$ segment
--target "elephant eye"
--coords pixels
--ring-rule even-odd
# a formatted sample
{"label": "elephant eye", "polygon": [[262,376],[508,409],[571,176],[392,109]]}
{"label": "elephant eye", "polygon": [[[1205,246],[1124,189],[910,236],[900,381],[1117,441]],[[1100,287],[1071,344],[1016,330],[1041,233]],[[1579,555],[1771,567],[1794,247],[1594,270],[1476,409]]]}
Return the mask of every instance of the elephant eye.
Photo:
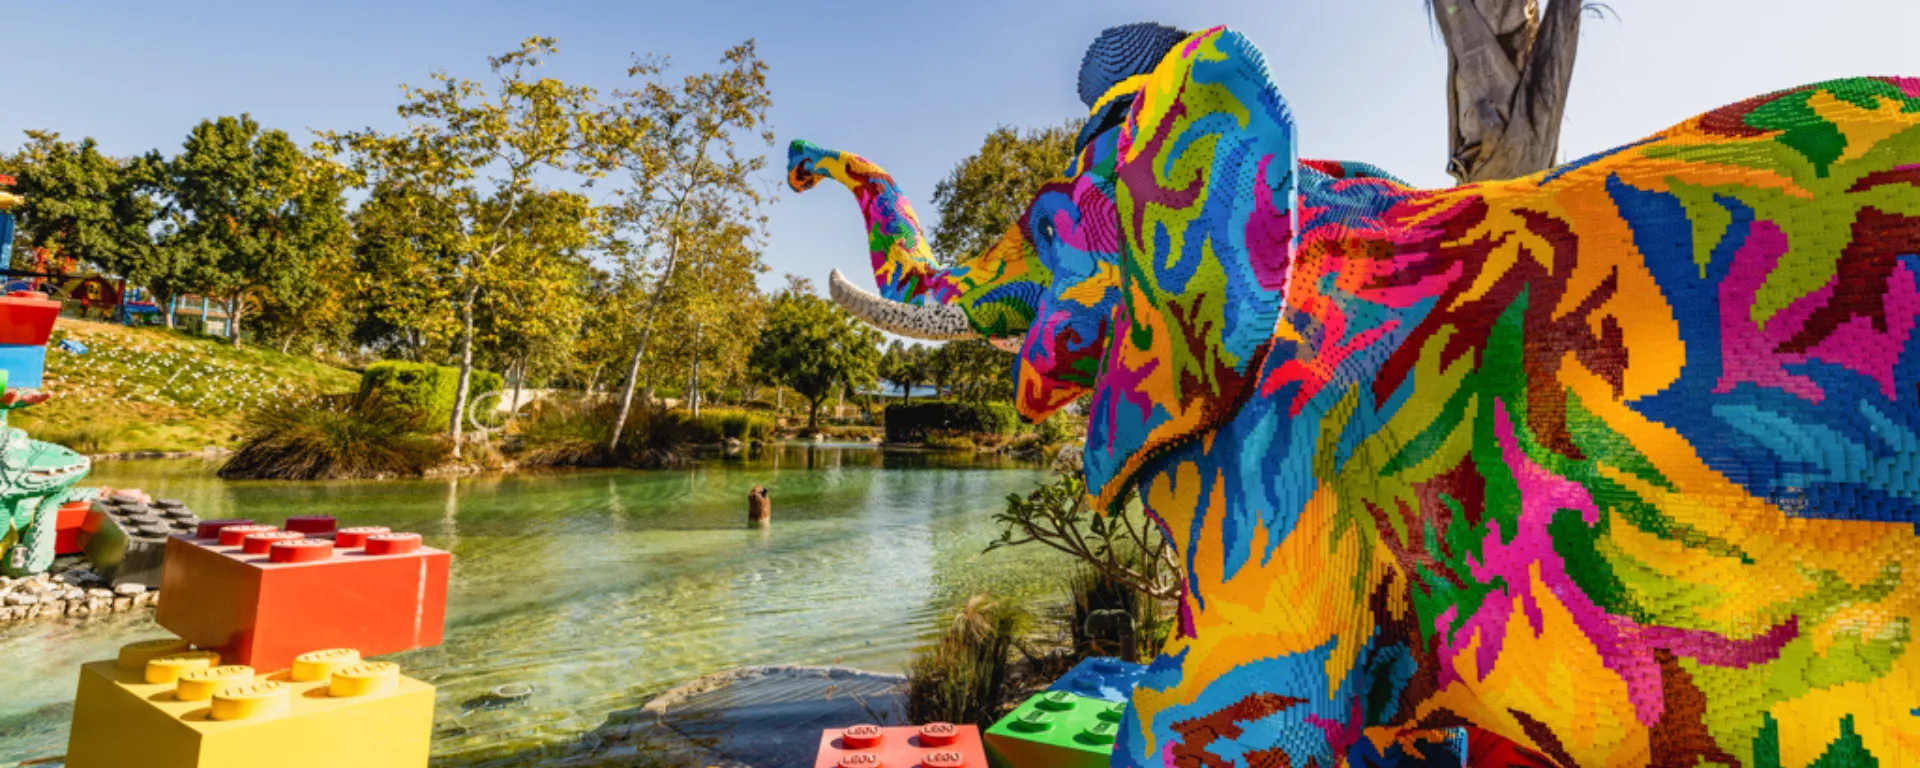
{"label": "elephant eye", "polygon": [[1040,237],[1048,241],[1054,240],[1056,232],[1054,223],[1049,219],[1041,221],[1037,229]]}

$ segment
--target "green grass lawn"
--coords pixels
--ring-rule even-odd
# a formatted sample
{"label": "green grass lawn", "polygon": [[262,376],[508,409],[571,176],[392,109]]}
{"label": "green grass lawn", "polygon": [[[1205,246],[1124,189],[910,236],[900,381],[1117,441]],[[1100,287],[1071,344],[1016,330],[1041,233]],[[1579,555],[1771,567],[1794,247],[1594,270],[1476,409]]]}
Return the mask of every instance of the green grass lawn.
{"label": "green grass lawn", "polygon": [[[11,422],[35,438],[66,445],[83,453],[202,450],[210,446],[231,447],[238,441],[241,418],[247,410],[267,402],[320,394],[356,391],[360,374],[300,357],[253,347],[234,348],[225,340],[162,329],[138,328],[61,318],[50,341],[42,390],[54,394],[50,401],[14,413]],[[66,337],[87,346],[86,354],[72,354],[56,347]]]}

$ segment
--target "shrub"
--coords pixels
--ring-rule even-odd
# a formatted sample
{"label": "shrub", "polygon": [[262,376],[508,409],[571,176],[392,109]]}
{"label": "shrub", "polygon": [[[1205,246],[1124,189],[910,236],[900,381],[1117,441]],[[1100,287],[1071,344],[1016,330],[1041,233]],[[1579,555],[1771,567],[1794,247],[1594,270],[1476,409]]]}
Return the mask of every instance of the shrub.
{"label": "shrub", "polygon": [[854,440],[863,441],[882,434],[882,428],[874,426],[858,425],[823,425],[816,431],[836,440]]}
{"label": "shrub", "polygon": [[706,412],[697,421],[684,411],[654,411],[643,407],[631,411],[617,451],[607,448],[619,404],[606,398],[578,399],[549,398],[536,403],[527,416],[516,421],[506,449],[521,465],[531,467],[608,467],[657,468],[682,465],[690,460],[689,448],[694,444],[719,441],[719,437],[704,439],[709,435],[721,435],[733,423],[737,434],[771,433],[771,420],[762,425],[750,418],[741,422],[730,422],[726,413],[716,413],[708,425]]}
{"label": "shrub", "polygon": [[977,447],[973,440],[963,435],[945,434],[934,434],[926,437],[924,443],[926,447],[938,450],[961,451],[975,451]]}
{"label": "shrub", "polygon": [[963,433],[1001,435],[1010,434],[1019,422],[1013,406],[1003,403],[968,403],[945,401],[921,401],[912,403],[888,405],[885,410],[886,438],[888,442],[925,442],[932,435],[940,433]]}
{"label": "shrub", "polygon": [[1007,693],[1007,681],[1015,639],[1029,621],[1026,612],[978,594],[956,615],[947,630],[935,641],[915,651],[909,662],[907,701],[909,722],[972,723],[984,728],[992,724]]}
{"label": "shrub", "polygon": [[[457,368],[430,364],[388,360],[368,366],[362,377],[360,395],[362,399],[375,395],[389,402],[419,411],[429,425],[444,425],[449,420],[457,395],[459,372]],[[485,393],[499,391],[504,388],[504,380],[499,374],[475,369],[471,375],[469,401]]]}
{"label": "shrub", "polygon": [[419,474],[447,458],[447,445],[423,433],[426,426],[419,411],[378,397],[324,396],[269,404],[247,414],[242,445],[218,472],[222,478],[315,479],[347,479]]}
{"label": "shrub", "polygon": [[773,417],[767,414],[738,409],[703,409],[698,419],[689,418],[695,430],[695,443],[717,443],[727,439],[735,439],[750,442],[768,440],[776,426]]}

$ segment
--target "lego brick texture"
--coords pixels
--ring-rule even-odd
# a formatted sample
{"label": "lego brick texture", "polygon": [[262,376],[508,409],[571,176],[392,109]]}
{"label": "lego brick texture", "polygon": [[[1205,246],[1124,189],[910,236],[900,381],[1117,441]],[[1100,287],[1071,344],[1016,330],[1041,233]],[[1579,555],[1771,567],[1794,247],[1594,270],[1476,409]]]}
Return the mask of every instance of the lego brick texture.
{"label": "lego brick texture", "polygon": [[314,768],[426,768],[432,732],[434,687],[402,675],[390,689],[347,697],[330,695],[330,679],[294,683],[284,673],[258,675],[256,679],[287,687],[285,711],[269,711],[239,720],[213,720],[214,700],[180,699],[177,682],[146,684],[141,669],[121,669],[112,660],[86,664],[81,668],[66,762],[67,768]]}
{"label": "lego brick texture", "polygon": [[1092,657],[1082,660],[1048,687],[1048,691],[1062,691],[1113,702],[1124,702],[1129,699],[1132,691],[1146,671],[1145,665],[1104,657]]}
{"label": "lego brick texture", "polygon": [[273,563],[268,553],[244,554],[239,546],[219,547],[214,540],[175,536],[168,540],[156,622],[199,647],[219,650],[228,661],[270,671],[288,667],[296,655],[318,648],[351,647],[373,656],[438,645],[443,637],[450,554],[425,547],[404,554],[375,556],[356,549],[336,549],[328,559],[314,562]]}
{"label": "lego brick texture", "polygon": [[866,158],[794,141],[788,183],[801,191],[828,177],[853,190],[865,216],[877,286],[897,329],[958,307],[973,332],[1019,348],[1015,405],[1031,420],[1090,397],[1083,467],[1089,493],[1103,509],[1137,499],[1167,535],[1186,571],[1174,635],[1137,683],[1116,741],[1115,766],[1416,766],[1447,750],[1559,765],[1920,766],[1920,648],[1911,642],[1920,598],[1920,78],[1860,77],[1793,87],[1706,112],[1656,134],[1523,178],[1420,191],[1365,163],[1299,159],[1293,114],[1251,41],[1225,27],[1174,38],[1154,28],[1114,33],[1095,46],[1077,83],[1098,86],[1071,165],[1039,191],[996,246],[945,267],[928,258],[917,220],[891,177]]}

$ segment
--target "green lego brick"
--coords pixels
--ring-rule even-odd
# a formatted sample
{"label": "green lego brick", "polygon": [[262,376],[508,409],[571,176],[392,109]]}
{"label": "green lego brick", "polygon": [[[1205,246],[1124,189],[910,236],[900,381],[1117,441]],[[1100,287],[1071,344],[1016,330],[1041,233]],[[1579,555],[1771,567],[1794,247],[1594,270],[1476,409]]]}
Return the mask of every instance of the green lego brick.
{"label": "green lego brick", "polygon": [[990,759],[997,768],[1105,768],[1108,764],[1126,705],[1059,691],[1049,691],[1031,697],[989,729],[985,736]]}

